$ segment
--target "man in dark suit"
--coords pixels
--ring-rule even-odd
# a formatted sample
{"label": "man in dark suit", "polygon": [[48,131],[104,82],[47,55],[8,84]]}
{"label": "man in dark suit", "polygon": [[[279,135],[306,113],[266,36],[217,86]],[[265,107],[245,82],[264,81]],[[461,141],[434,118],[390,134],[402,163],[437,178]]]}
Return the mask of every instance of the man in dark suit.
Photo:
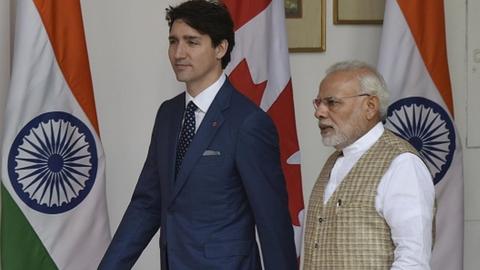
{"label": "man in dark suit", "polygon": [[187,91],[161,104],[157,114],[147,158],[129,206],[98,269],[130,269],[157,230],[161,229],[160,245],[162,270],[206,269],[261,270],[261,265],[255,232],[257,226],[265,268],[271,270],[291,270],[298,269],[291,222],[288,210],[288,198],[280,163],[278,139],[275,127],[268,115],[236,90],[230,83],[223,70],[230,60],[230,53],[234,45],[233,23],[225,6],[202,0],[192,0],[167,9],[167,19],[170,29],[168,54],[177,79],[185,83]]}

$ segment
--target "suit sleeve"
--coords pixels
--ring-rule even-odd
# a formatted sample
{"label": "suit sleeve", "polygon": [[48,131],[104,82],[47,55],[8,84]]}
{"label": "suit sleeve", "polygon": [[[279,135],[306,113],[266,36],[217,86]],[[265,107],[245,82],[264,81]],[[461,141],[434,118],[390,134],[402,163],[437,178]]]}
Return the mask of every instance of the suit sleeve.
{"label": "suit sleeve", "polygon": [[281,166],[277,132],[273,123],[266,113],[259,111],[246,118],[240,130],[236,148],[236,158],[237,166],[245,188],[250,205],[253,211],[261,246],[265,269],[284,270],[298,269],[293,231],[288,205],[288,196]]}
{"label": "suit sleeve", "polygon": [[160,184],[158,180],[157,159],[156,154],[157,150],[156,143],[157,139],[156,136],[159,123],[160,108],[156,118],[147,157],[129,205],[113,238],[100,264],[98,269],[105,270],[114,270],[131,269],[134,264],[140,255],[160,226],[161,218],[161,211]]}

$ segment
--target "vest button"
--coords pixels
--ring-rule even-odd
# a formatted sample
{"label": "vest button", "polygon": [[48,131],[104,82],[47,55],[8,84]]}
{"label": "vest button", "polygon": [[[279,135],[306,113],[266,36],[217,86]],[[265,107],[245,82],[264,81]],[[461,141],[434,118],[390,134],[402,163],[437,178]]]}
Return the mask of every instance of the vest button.
{"label": "vest button", "polygon": [[319,223],[321,223],[325,220],[321,217],[318,219]]}
{"label": "vest button", "polygon": [[317,248],[318,248],[318,243],[315,243],[314,247]]}

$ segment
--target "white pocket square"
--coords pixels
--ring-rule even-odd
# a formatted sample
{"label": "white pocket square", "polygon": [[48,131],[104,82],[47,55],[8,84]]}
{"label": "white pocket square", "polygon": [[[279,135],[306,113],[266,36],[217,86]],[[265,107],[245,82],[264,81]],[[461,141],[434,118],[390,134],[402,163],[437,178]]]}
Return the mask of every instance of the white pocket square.
{"label": "white pocket square", "polygon": [[220,151],[210,150],[205,150],[202,155],[203,156],[220,156],[221,154],[221,152]]}

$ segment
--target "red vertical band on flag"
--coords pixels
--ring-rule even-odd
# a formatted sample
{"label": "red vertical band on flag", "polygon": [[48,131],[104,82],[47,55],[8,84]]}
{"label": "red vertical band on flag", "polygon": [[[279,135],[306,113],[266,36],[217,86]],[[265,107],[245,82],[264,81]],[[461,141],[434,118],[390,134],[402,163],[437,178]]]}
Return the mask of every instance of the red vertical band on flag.
{"label": "red vertical band on flag", "polygon": [[[232,57],[232,61],[227,69],[231,83],[242,93],[267,112],[273,121],[278,132],[280,152],[280,159],[288,195],[288,205],[294,233],[297,255],[300,256],[304,205],[301,181],[300,154],[297,138],[292,88],[288,57],[288,48],[286,40],[284,5],[282,0],[275,1],[269,0],[223,0],[233,18],[236,31],[236,47]],[[257,38],[259,34],[268,34],[269,39]]]}
{"label": "red vertical band on flag", "polygon": [[286,183],[289,196],[289,208],[293,224],[297,226],[301,226],[298,214],[304,207],[302,184],[301,183],[301,177],[300,164],[292,164],[287,162],[293,155],[299,151],[297,135],[295,123],[295,117],[293,99],[293,88],[290,80],[286,87],[272,105],[268,111],[275,124],[279,134],[279,139],[281,147],[281,159],[283,171],[285,175]]}
{"label": "red vertical band on flag", "polygon": [[222,2],[227,6],[234,21],[234,29],[235,31],[253,18],[266,8],[268,7],[272,0],[244,0],[240,1],[236,0],[223,0]]}
{"label": "red vertical band on flag", "polygon": [[231,73],[229,77],[230,81],[242,94],[246,96],[252,101],[259,106],[262,98],[264,94],[267,82],[266,81],[259,84],[254,83],[247,63],[244,58],[235,68]]}
{"label": "red vertical band on flag", "polygon": [[93,89],[84,32],[80,1],[76,0],[61,1],[55,0],[33,0],[41,18],[50,40],[57,61],[65,80],[73,94],[84,111],[99,135],[99,130],[94,98],[93,93]]}
{"label": "red vertical band on flag", "polygon": [[[297,226],[301,226],[298,214],[304,207],[303,192],[301,182],[301,173],[299,164],[290,164],[286,161],[299,150],[295,121],[293,98],[293,88],[290,80],[286,87],[275,101],[267,112],[275,123],[279,136],[280,152],[282,169],[285,176],[287,188],[289,195],[289,208],[293,224]],[[242,60],[231,73],[229,77],[232,84],[243,94],[259,106],[263,96],[267,82],[263,82],[259,84],[254,83],[247,64],[245,60]]]}
{"label": "red vertical band on flag", "polygon": [[414,1],[404,0],[396,0],[403,13],[428,71],[435,85],[439,91],[452,116],[454,116],[450,77],[448,67],[445,32],[444,5],[443,1],[433,0]]}

